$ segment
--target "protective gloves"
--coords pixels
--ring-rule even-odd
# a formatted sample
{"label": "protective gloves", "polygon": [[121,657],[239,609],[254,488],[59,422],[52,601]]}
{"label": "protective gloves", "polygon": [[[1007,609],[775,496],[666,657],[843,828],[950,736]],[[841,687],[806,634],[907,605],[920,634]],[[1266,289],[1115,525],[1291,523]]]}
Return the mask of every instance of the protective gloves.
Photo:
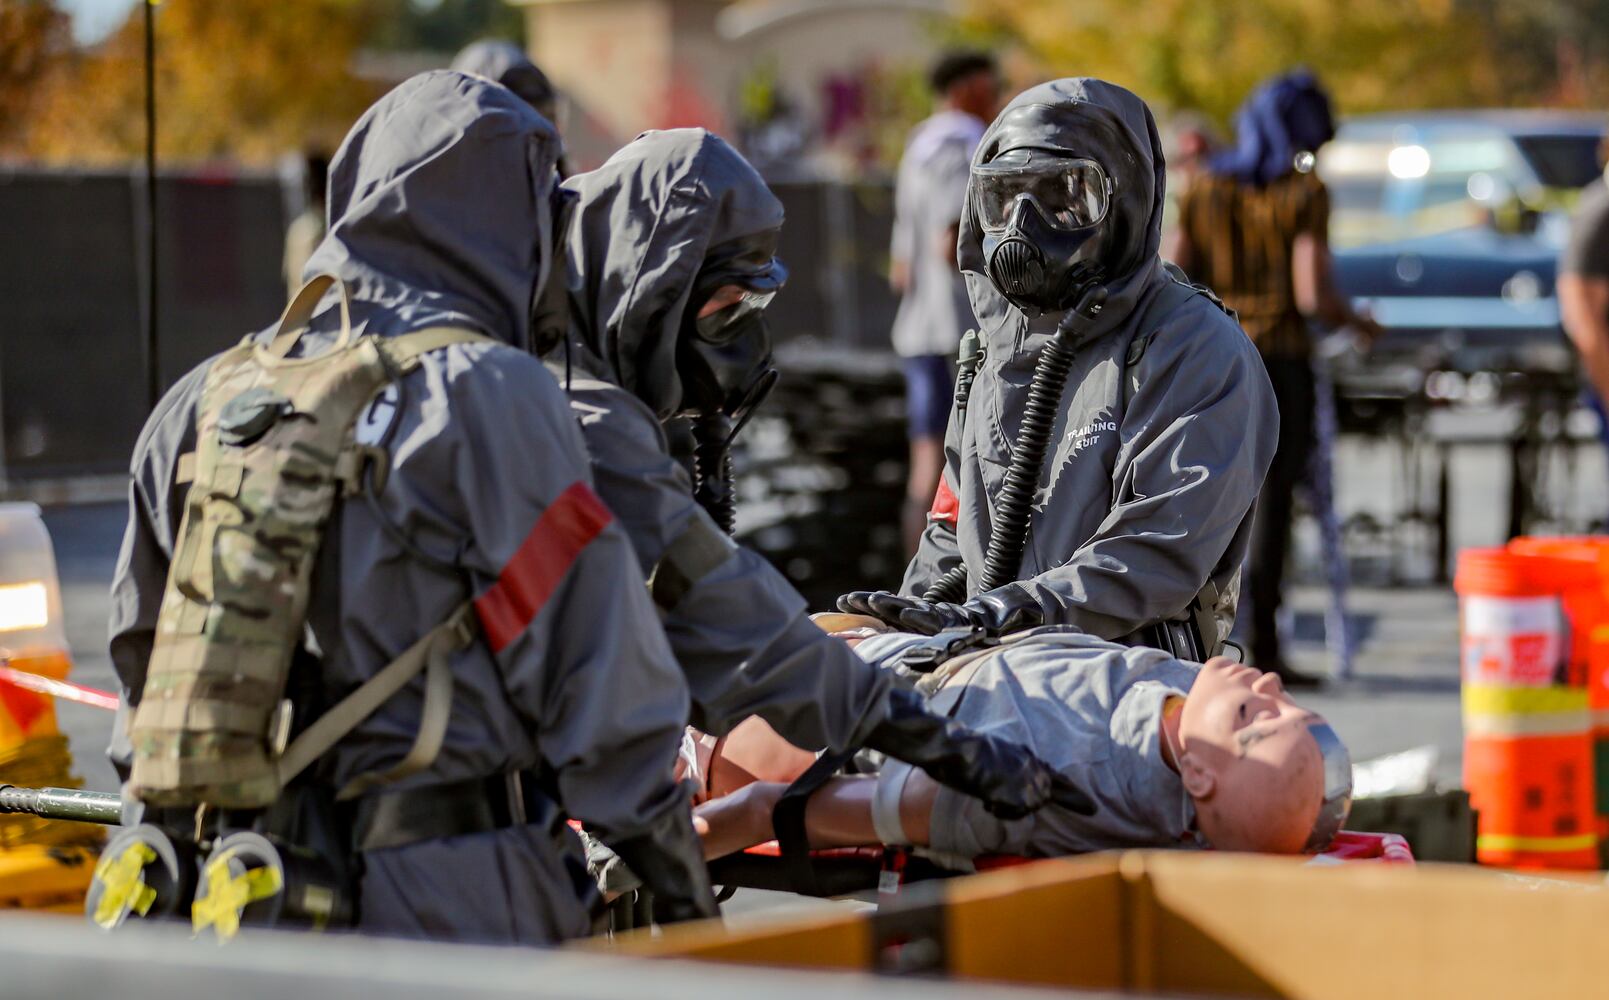
{"label": "protective gloves", "polygon": [[661,925],[682,921],[717,916],[719,912],[712,891],[700,839],[693,829],[690,810],[677,808],[664,813],[647,831],[628,838],[605,838],[608,844],[652,893],[653,920]]}
{"label": "protective gloves", "polygon": [[1006,820],[1024,817],[1050,803],[1087,816],[1097,811],[1093,800],[1029,751],[1017,744],[971,730],[957,721],[933,713],[918,694],[899,687],[890,690],[889,715],[870,733],[865,746],[920,768],[942,784],[982,801],[989,812]]}
{"label": "protective gloves", "polygon": [[1044,619],[1042,607],[1020,585],[1010,584],[977,596],[961,604],[926,601],[918,598],[904,597],[886,591],[849,593],[839,598],[837,607],[843,612],[871,615],[898,629],[932,635],[946,629],[980,627],[994,634],[1004,634],[1043,624]]}

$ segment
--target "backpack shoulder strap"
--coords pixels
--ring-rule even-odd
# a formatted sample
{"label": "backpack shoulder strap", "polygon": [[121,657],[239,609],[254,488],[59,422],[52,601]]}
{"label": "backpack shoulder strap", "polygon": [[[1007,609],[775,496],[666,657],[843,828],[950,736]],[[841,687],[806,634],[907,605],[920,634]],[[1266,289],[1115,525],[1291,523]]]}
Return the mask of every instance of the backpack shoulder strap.
{"label": "backpack shoulder strap", "polygon": [[450,327],[434,327],[392,337],[377,338],[377,344],[384,355],[399,372],[406,373],[417,368],[423,355],[455,344],[485,343],[498,345],[502,342],[481,333],[464,328]]}
{"label": "backpack shoulder strap", "polygon": [[345,801],[373,788],[424,770],[433,763],[443,745],[453,700],[450,654],[468,647],[479,635],[472,603],[466,602],[336,705],[325,711],[292,742],[278,760],[278,779],[283,787],[322,756],[423,671],[426,675],[424,703],[414,743],[401,762],[386,771],[365,773],[352,779],[338,792],[337,799]]}

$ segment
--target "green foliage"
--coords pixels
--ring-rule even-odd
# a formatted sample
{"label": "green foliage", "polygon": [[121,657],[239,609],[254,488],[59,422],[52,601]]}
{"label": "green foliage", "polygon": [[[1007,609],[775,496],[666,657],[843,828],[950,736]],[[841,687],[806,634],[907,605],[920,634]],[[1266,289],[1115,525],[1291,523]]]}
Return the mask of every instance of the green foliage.
{"label": "green foliage", "polygon": [[1599,107],[1609,95],[1609,0],[1349,0],[1345,4],[1329,0],[968,0],[963,28],[981,40],[1004,40],[1028,54],[1044,76],[1096,75],[1130,87],[1162,110],[1199,109],[1226,124],[1235,107],[1261,79],[1300,64],[1315,69],[1347,112],[1411,108],[1556,104]]}
{"label": "green foliage", "polygon": [[471,42],[488,37],[505,38],[523,44],[524,36],[523,11],[501,0],[440,0],[434,3],[425,3],[418,0],[370,0],[375,16],[375,28],[366,40],[366,47],[384,50],[454,53]]}

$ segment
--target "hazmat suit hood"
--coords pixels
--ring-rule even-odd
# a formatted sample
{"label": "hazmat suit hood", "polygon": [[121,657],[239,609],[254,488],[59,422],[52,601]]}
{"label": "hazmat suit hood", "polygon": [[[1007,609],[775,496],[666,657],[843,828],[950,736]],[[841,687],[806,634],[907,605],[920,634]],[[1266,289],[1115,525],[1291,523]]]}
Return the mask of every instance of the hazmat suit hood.
{"label": "hazmat suit hood", "polygon": [[488,39],[469,44],[455,57],[450,68],[462,73],[479,75],[503,84],[549,119],[554,120],[557,101],[557,92],[544,72],[535,65],[518,45],[506,40]]}
{"label": "hazmat suit hood", "polygon": [[329,233],[306,264],[302,279],[329,272],[344,280],[353,298],[353,321],[381,334],[399,334],[440,324],[467,327],[525,350],[532,350],[532,301],[548,276],[552,260],[555,165],[563,149],[553,125],[510,90],[488,80],[451,71],[434,71],[410,78],[376,103],[357,122],[332,160],[328,203]]}
{"label": "hazmat suit hood", "polygon": [[576,199],[565,238],[572,361],[589,373],[633,393],[663,421],[681,410],[684,389],[677,365],[677,343],[701,273],[742,273],[744,283],[758,290],[779,288],[787,272],[773,256],[784,210],[754,168],[724,140],[701,128],[645,132],[597,169],[568,179],[564,186]]}
{"label": "hazmat suit hood", "polygon": [[[1161,231],[1165,194],[1165,164],[1159,134],[1148,106],[1132,92],[1096,78],[1068,78],[1035,86],[1014,98],[987,129],[973,157],[975,167],[1013,149],[1036,149],[1099,162],[1114,185],[1111,205],[1105,222],[1107,248],[1102,260],[1109,297],[1096,332],[1117,327],[1159,280]],[[958,255],[974,310],[985,333],[1024,315],[1001,296],[986,274],[983,235],[969,186],[969,194],[961,220]],[[1046,318],[1051,328],[1059,316]]]}

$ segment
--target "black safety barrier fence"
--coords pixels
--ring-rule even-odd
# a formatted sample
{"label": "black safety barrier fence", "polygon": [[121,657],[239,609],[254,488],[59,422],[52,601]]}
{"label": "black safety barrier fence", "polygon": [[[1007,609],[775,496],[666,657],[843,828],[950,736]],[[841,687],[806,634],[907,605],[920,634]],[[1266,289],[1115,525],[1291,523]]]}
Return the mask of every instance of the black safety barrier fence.
{"label": "black safety barrier fence", "polygon": [[[4,426],[0,468],[9,481],[121,473],[143,418],[141,338],[147,254],[141,236],[145,220],[144,182],[139,173],[0,169],[0,332],[0,426]],[[165,388],[201,360],[276,317],[285,300],[281,263],[290,199],[274,174],[166,175],[157,191],[160,319],[157,378]],[[770,314],[778,340],[885,350],[896,301],[885,282],[892,188],[882,183],[838,184],[778,183],[788,218],[780,252],[793,276]]]}
{"label": "black safety barrier fence", "polygon": [[[784,181],[773,186],[788,213],[779,253],[790,268],[790,281],[768,312],[784,361],[783,386],[762,412],[772,428],[764,457],[738,456],[747,480],[744,534],[819,602],[868,577],[893,584],[903,562],[895,529],[903,478],[903,388],[887,339],[897,302],[886,281],[892,210],[891,184]],[[121,476],[147,413],[142,348],[147,259],[144,179],[139,173],[0,169],[0,482],[24,493],[34,482]],[[275,319],[285,300],[282,261],[284,232],[297,201],[273,173],[165,174],[158,183],[158,384],[167,387],[203,359]]]}
{"label": "black safety barrier fence", "polygon": [[[146,412],[142,340],[146,268],[144,179],[137,173],[0,170],[0,421],[4,478],[11,483],[122,473]],[[164,176],[158,180],[158,295],[162,305],[157,355],[158,381],[165,388],[204,358],[270,321],[282,306],[285,292],[280,272],[287,203],[279,180],[271,175]]]}

